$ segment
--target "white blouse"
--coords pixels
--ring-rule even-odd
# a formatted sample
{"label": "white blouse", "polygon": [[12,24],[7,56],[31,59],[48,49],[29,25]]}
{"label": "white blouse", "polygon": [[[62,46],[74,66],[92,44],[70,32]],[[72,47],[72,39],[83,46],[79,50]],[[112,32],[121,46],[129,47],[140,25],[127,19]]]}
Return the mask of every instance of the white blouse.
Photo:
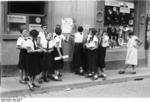
{"label": "white blouse", "polygon": [[17,45],[16,43],[17,46],[26,47],[27,45],[27,40],[29,40],[24,38],[24,37],[19,37],[17,40]]}
{"label": "white blouse", "polygon": [[129,38],[127,45],[128,48],[135,48],[135,46],[137,46],[136,38],[137,39],[139,38],[136,36],[131,36],[133,37]]}
{"label": "white blouse", "polygon": [[95,43],[98,43],[98,39],[94,34],[93,40],[90,40],[92,36],[90,35],[88,35],[87,40],[88,44],[87,42],[89,48],[90,47],[94,47],[95,49],[96,45]]}
{"label": "white blouse", "polygon": [[43,48],[46,43],[47,42],[46,39],[44,32],[39,32],[38,38],[39,36],[40,40],[40,43]]}
{"label": "white blouse", "polygon": [[109,37],[107,36],[102,36],[102,46],[104,47],[108,47],[109,45]]}
{"label": "white blouse", "polygon": [[54,33],[53,36],[54,40],[54,44],[56,48],[58,42],[59,45],[58,45],[61,49],[62,45],[62,41],[66,39],[64,35],[60,34],[61,35],[58,35]]}
{"label": "white blouse", "polygon": [[82,43],[83,42],[83,38],[84,34],[82,31],[82,33],[78,32],[74,34],[74,39],[75,43]]}
{"label": "white blouse", "polygon": [[31,50],[35,50],[34,45],[35,42],[35,45],[37,47],[38,47],[37,44],[37,42],[35,40],[33,44],[33,42],[32,38],[30,39],[28,39],[27,42],[27,47],[31,49]]}

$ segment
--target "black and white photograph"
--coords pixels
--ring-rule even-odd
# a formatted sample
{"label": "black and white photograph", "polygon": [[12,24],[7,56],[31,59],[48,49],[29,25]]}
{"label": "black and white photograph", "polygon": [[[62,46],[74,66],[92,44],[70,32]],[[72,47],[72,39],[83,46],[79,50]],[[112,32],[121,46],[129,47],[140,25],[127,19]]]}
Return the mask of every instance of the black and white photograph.
{"label": "black and white photograph", "polygon": [[54,98],[86,98],[87,102],[89,98],[99,99],[106,98],[150,98],[150,19],[150,0],[1,0],[0,3],[0,91],[0,97],[2,102],[20,102],[24,99],[29,98],[38,98],[42,99],[47,98],[49,99]]}

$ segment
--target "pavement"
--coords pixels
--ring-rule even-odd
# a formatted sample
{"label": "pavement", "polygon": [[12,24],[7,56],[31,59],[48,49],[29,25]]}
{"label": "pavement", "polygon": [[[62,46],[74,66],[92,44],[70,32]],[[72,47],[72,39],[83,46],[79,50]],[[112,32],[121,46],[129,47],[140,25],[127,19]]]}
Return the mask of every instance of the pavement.
{"label": "pavement", "polygon": [[69,90],[77,88],[90,87],[88,86],[102,85],[114,83],[118,83],[135,80],[140,80],[142,78],[150,78],[150,68],[141,68],[141,67],[136,69],[137,74],[131,74],[131,69],[128,69],[126,73],[124,74],[118,74],[118,69],[114,70],[106,70],[107,78],[106,80],[103,80],[99,78],[98,80],[94,81],[88,78],[86,78],[83,76],[76,75],[73,73],[64,73],[63,76],[63,81],[49,81],[51,82],[41,84],[41,88],[38,88],[34,91],[30,91],[27,85],[20,84],[19,81],[19,77],[2,77],[1,80],[1,97],[15,97],[28,95],[35,94],[57,91],[65,90]]}

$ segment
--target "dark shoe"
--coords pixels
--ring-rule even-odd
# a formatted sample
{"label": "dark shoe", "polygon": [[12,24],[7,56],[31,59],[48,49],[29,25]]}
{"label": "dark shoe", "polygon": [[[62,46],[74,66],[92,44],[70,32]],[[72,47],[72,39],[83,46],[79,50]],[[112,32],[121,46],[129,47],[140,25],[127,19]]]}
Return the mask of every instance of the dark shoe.
{"label": "dark shoe", "polygon": [[62,77],[62,74],[60,73],[57,75],[60,77]]}
{"label": "dark shoe", "polygon": [[89,78],[93,76],[92,72],[91,74],[90,72],[88,75]]}
{"label": "dark shoe", "polygon": [[107,76],[105,73],[102,73],[101,75],[103,80],[106,80]]}
{"label": "dark shoe", "polygon": [[98,75],[94,75],[92,78],[92,80],[97,80],[98,79]]}
{"label": "dark shoe", "polygon": [[34,83],[32,83],[33,87],[41,88],[39,87],[41,86]]}
{"label": "dark shoe", "polygon": [[34,87],[31,83],[29,84],[28,85],[28,86],[31,91],[34,91]]}
{"label": "dark shoe", "polygon": [[43,82],[44,81],[45,82],[49,82],[48,78],[44,78]]}
{"label": "dark shoe", "polygon": [[44,83],[43,82],[42,79],[38,80],[39,85],[40,84]]}
{"label": "dark shoe", "polygon": [[136,74],[136,72],[134,71],[130,74]]}
{"label": "dark shoe", "polygon": [[27,84],[27,82],[23,80],[19,80],[19,83],[23,84]]}
{"label": "dark shoe", "polygon": [[24,81],[29,81],[29,78],[25,77]]}
{"label": "dark shoe", "polygon": [[117,73],[122,74],[126,73],[124,72],[126,71],[120,71]]}
{"label": "dark shoe", "polygon": [[61,77],[57,76],[58,75],[53,75],[52,79],[53,77],[53,80],[58,81],[62,81]]}

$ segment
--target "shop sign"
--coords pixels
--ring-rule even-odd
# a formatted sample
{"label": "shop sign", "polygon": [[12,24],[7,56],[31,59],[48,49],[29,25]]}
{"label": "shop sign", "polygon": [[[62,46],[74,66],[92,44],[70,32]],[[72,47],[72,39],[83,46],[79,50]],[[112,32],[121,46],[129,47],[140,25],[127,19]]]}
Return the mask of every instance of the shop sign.
{"label": "shop sign", "polygon": [[71,18],[63,18],[62,21],[62,33],[71,33],[74,25],[73,23],[73,19]]}
{"label": "shop sign", "polygon": [[123,13],[130,13],[130,8],[124,7],[120,7],[120,12]]}
{"label": "shop sign", "polygon": [[105,3],[106,6],[114,6],[119,7],[120,6],[120,2],[119,2],[115,0],[106,0]]}
{"label": "shop sign", "polygon": [[116,6],[117,7],[126,6],[131,9],[134,9],[134,3],[126,2],[122,2],[115,0],[106,0],[105,3],[106,6]]}
{"label": "shop sign", "polygon": [[34,29],[38,30],[36,31],[41,31],[41,24],[29,24],[29,31],[33,30]]}
{"label": "shop sign", "polygon": [[26,23],[26,16],[16,15],[8,15],[8,22],[19,23]]}

